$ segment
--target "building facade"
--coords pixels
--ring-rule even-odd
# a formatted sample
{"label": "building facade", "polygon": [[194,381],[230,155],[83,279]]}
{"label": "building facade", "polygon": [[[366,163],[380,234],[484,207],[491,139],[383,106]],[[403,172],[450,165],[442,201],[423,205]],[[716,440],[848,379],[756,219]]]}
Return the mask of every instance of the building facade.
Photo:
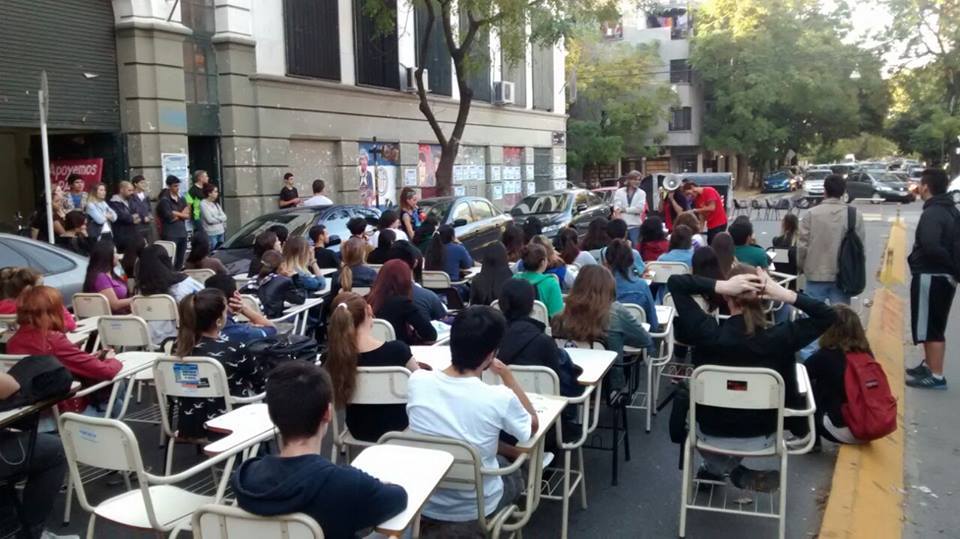
{"label": "building facade", "polygon": [[[309,196],[314,178],[326,181],[326,194],[338,203],[390,204],[403,186],[419,187],[425,197],[433,193],[433,170],[439,157],[435,137],[419,110],[417,97],[407,89],[407,67],[415,67],[415,40],[425,28],[424,15],[403,0],[397,3],[396,31],[383,33],[363,12],[363,0],[112,0],[65,0],[76,4],[101,3],[116,45],[108,57],[114,69],[112,122],[98,128],[115,137],[113,152],[119,155],[118,171],[106,170],[103,178],[109,183],[143,173],[156,195],[166,174],[205,169],[220,187],[232,230],[252,217],[275,209],[284,173],[293,172],[300,194]],[[563,49],[529,46],[524,60],[508,66],[501,57],[495,32],[482,38],[481,67],[470,75],[475,97],[454,172],[455,192],[485,196],[504,208],[514,204],[524,192],[551,187],[565,178]],[[427,65],[433,109],[447,130],[453,125],[459,97],[451,63],[442,56],[442,39],[432,43]],[[35,172],[18,179],[30,193],[20,205],[29,207],[38,190]],[[514,83],[514,103],[502,103],[497,93],[501,80]],[[46,13],[37,10],[25,24],[39,25]],[[5,132],[0,106],[0,152]],[[56,0],[43,0],[44,9],[55,9]],[[36,123],[24,122],[26,131],[36,130]],[[65,101],[72,96],[69,85],[63,92]],[[13,4],[36,5],[26,0],[15,0]],[[91,59],[105,55],[86,50]],[[38,66],[50,61],[36,58]]]}

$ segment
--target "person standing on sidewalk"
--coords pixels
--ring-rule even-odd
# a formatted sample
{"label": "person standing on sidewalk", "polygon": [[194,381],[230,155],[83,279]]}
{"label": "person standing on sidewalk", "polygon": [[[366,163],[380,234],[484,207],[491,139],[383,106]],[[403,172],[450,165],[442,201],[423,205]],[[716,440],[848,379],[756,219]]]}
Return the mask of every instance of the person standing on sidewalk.
{"label": "person standing on sidewalk", "polygon": [[167,188],[161,194],[158,200],[157,208],[158,216],[161,222],[161,240],[170,241],[176,243],[176,251],[173,269],[178,270],[182,269],[187,245],[187,236],[186,222],[191,219],[191,209],[180,194],[181,182],[179,178],[170,174],[166,179]]}
{"label": "person standing on sidewalk", "polygon": [[646,193],[639,188],[642,176],[639,171],[634,170],[625,175],[625,186],[620,188],[614,193],[613,206],[618,211],[620,218],[624,220],[628,227],[628,238],[632,247],[636,247],[639,239],[640,226],[644,219],[647,211]]}
{"label": "person standing on sidewalk", "polygon": [[190,232],[200,230],[202,226],[200,204],[206,198],[203,192],[204,188],[209,182],[209,176],[205,170],[196,170],[193,175],[194,182],[187,192],[184,198],[191,209],[191,216],[187,226]]}
{"label": "person standing on sidewalk", "polygon": [[[840,246],[848,227],[848,205],[841,200],[845,192],[846,182],[841,176],[833,174],[824,179],[824,199],[822,203],[810,209],[802,218],[800,223],[797,244],[797,269],[806,276],[805,293],[815,299],[833,304],[850,304],[851,297],[842,291],[837,284]],[[866,242],[862,215],[854,209],[855,215],[855,232],[862,242]]]}
{"label": "person standing on sidewalk", "polygon": [[708,244],[712,243],[713,239],[718,233],[726,231],[728,222],[723,197],[712,187],[702,187],[692,181],[685,181],[682,188],[685,196],[693,201],[694,211],[701,215],[706,221],[707,231],[707,240]]}
{"label": "person standing on sidewalk", "polygon": [[294,184],[295,180],[294,175],[288,171],[283,177],[283,186],[280,192],[278,200],[278,205],[280,209],[292,208],[301,205],[302,202],[297,189]]}
{"label": "person standing on sidewalk", "polygon": [[219,194],[218,186],[208,182],[203,189],[203,193],[204,199],[200,202],[201,208],[202,226],[208,237],[211,251],[217,249],[224,243],[225,235],[225,225],[227,217],[218,200]]}
{"label": "person standing on sidewalk", "polygon": [[957,263],[959,254],[954,246],[960,232],[960,215],[950,195],[946,194],[948,179],[946,173],[939,169],[927,169],[922,172],[919,190],[924,206],[916,231],[914,247],[908,258],[912,276],[910,289],[912,333],[914,343],[923,345],[925,359],[917,366],[906,370],[909,377],[905,385],[927,389],[947,390],[947,382],[943,374],[945,351],[945,331],[960,272]]}
{"label": "person standing on sidewalk", "polygon": [[134,190],[134,195],[128,201],[131,211],[139,217],[139,222],[136,226],[139,233],[146,239],[148,244],[153,243],[157,237],[157,233],[152,212],[150,201],[150,196],[148,191],[149,183],[143,175],[136,175],[131,180]]}

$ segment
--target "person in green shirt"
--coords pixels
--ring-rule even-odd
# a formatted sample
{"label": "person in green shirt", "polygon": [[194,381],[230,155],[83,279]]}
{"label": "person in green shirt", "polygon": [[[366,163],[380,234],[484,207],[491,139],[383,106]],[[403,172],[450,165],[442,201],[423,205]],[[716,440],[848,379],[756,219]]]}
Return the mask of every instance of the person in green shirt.
{"label": "person in green shirt", "polygon": [[206,171],[202,170],[197,170],[193,173],[194,182],[188,191],[185,197],[187,204],[191,209],[191,221],[194,227],[193,229],[197,231],[200,227],[201,212],[200,207],[201,201],[206,198],[203,193],[204,186],[209,182],[209,177]]}
{"label": "person in green shirt", "polygon": [[546,250],[540,245],[532,243],[523,248],[521,258],[524,270],[514,277],[525,280],[536,288],[538,299],[544,303],[548,312],[548,316],[552,317],[564,310],[564,305],[559,281],[555,275],[545,273],[548,263]]}
{"label": "person in green shirt", "polygon": [[738,219],[730,226],[728,231],[732,238],[735,246],[734,253],[737,260],[742,263],[751,266],[765,269],[769,268],[771,261],[765,250],[761,247],[756,245],[754,242],[752,225],[748,219]]}

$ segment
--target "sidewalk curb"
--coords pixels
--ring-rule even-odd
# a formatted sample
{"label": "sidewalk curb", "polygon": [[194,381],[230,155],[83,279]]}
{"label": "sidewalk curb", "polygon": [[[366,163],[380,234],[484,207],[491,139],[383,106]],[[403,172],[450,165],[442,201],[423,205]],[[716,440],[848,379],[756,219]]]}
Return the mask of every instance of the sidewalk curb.
{"label": "sidewalk curb", "polygon": [[845,445],[840,447],[835,465],[831,490],[819,534],[819,538],[847,538],[898,539],[902,536],[904,491],[903,463],[906,431],[904,425],[904,355],[903,336],[905,301],[887,288],[881,288],[876,291],[867,330],[867,336],[877,360],[883,367],[893,393],[898,402],[898,430],[883,439],[859,446]]}

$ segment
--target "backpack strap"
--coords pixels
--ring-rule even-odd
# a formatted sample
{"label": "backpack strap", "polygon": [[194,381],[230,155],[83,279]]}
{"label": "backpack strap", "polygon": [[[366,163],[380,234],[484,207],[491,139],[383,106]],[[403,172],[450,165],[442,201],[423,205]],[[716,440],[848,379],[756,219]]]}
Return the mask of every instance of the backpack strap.
{"label": "backpack strap", "polygon": [[856,219],[856,209],[851,206],[847,206],[848,213],[848,226],[847,231],[855,231]]}

